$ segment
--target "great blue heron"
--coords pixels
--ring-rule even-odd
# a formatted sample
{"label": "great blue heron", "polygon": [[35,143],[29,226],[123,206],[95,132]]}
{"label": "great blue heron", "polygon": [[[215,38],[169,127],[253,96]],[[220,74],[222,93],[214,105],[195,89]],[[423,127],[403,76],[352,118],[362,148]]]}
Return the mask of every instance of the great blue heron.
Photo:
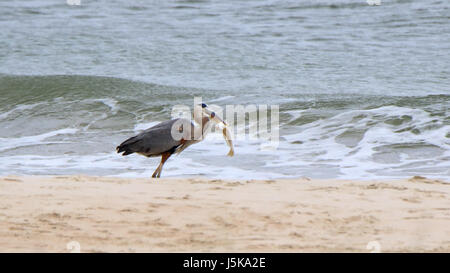
{"label": "great blue heron", "polygon": [[153,178],[159,178],[164,164],[171,155],[175,153],[179,153],[191,145],[200,142],[206,135],[209,131],[211,125],[210,120],[224,125],[223,134],[230,148],[229,156],[233,156],[234,152],[230,136],[226,128],[226,123],[221,119],[203,103],[203,104],[194,107],[194,119],[198,126],[187,119],[181,118],[174,119],[162,122],[148,129],[137,135],[126,140],[115,149],[124,156],[134,153],[138,153],[147,157],[152,157],[161,156],[161,161],[159,165],[152,175]]}

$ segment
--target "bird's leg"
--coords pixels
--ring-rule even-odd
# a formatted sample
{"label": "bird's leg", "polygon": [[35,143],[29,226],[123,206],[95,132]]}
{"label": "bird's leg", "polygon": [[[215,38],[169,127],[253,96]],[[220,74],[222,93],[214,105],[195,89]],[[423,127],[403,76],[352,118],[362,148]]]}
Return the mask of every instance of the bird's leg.
{"label": "bird's leg", "polygon": [[162,160],[152,175],[152,178],[157,178],[157,176],[161,168],[162,162],[161,164]]}
{"label": "bird's leg", "polygon": [[161,173],[162,169],[163,166],[166,161],[172,154],[173,153],[163,153],[161,159],[161,161],[159,165],[152,175],[152,178],[160,178]]}
{"label": "bird's leg", "polygon": [[157,169],[156,169],[152,175],[152,178],[157,178],[157,173],[159,169],[161,164],[160,164]]}
{"label": "bird's leg", "polygon": [[160,164],[159,171],[157,175],[157,178],[161,178],[160,177],[162,170],[163,166],[167,160],[172,154],[173,153],[166,153],[162,155],[161,163]]}

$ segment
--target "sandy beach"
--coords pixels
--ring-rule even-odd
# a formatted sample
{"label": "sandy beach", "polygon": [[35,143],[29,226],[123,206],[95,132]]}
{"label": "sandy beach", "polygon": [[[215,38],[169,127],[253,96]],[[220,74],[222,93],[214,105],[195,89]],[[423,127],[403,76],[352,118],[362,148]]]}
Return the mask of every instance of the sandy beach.
{"label": "sandy beach", "polygon": [[378,181],[351,181],[299,179],[258,181],[254,180],[211,180],[199,178],[157,180],[78,176],[10,176],[0,178],[0,252],[67,252],[79,250],[83,252],[368,252],[372,251],[391,252],[450,252],[450,185],[441,181],[417,177],[406,180]]}

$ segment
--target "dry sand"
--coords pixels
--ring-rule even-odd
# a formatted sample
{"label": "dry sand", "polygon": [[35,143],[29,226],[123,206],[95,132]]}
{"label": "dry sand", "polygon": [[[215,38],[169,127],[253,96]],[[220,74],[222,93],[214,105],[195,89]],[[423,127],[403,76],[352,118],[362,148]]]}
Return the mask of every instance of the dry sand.
{"label": "dry sand", "polygon": [[197,178],[183,179],[127,179],[103,177],[72,176],[41,177],[37,176],[9,176],[0,179],[0,252],[69,252],[67,245],[73,241],[79,242],[81,252],[369,252],[367,245],[379,246],[381,252],[450,252],[450,184],[418,177],[407,180],[375,181],[347,181],[297,179],[293,180],[237,181],[210,180]]}

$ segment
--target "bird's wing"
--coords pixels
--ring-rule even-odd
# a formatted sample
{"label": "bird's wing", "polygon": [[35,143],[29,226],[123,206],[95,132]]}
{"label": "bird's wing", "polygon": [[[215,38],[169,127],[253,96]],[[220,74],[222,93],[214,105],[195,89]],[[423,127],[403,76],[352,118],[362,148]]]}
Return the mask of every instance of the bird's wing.
{"label": "bird's wing", "polygon": [[124,155],[132,153],[138,153],[142,154],[146,156],[156,156],[168,151],[173,150],[181,144],[181,140],[177,140],[172,137],[172,126],[180,119],[175,119],[167,121],[158,124],[150,128],[135,136],[128,139],[118,146],[117,149],[118,152],[125,151]]}

